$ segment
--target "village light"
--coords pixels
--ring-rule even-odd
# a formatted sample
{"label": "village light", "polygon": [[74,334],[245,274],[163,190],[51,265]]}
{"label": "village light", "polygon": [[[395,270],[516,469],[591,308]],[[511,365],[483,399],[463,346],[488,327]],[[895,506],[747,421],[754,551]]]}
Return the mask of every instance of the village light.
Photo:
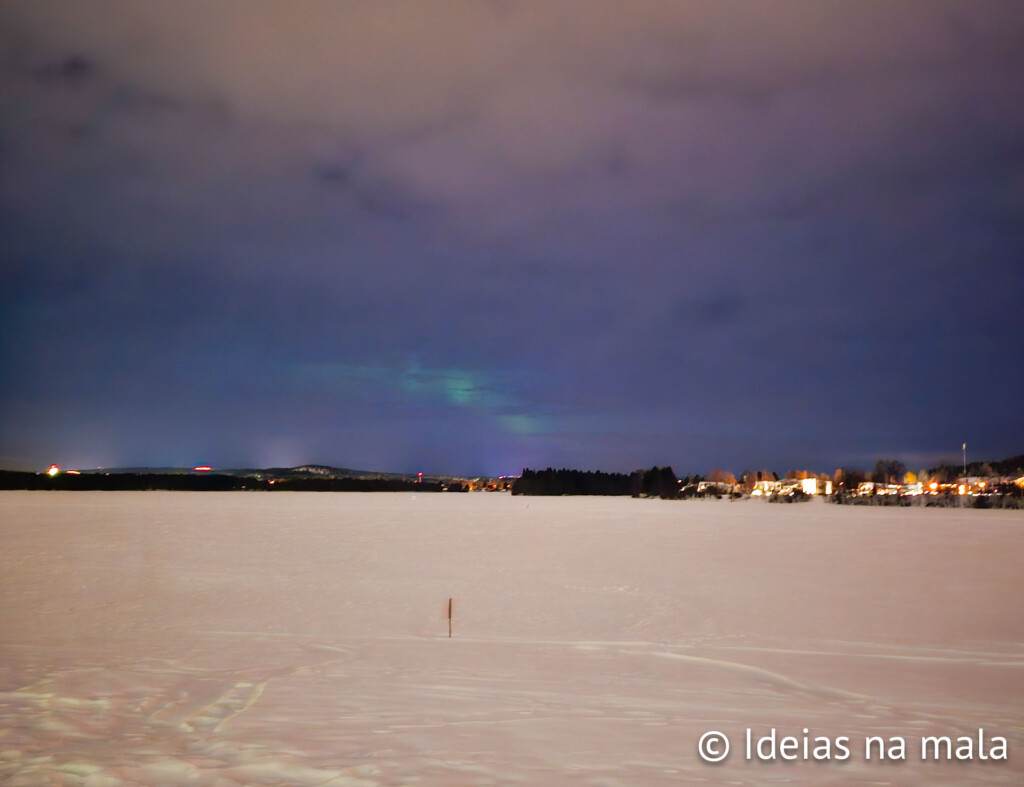
{"label": "village light", "polygon": [[53,477],[59,474],[60,470],[59,466],[55,464],[51,464],[47,470],[47,474],[51,477]]}

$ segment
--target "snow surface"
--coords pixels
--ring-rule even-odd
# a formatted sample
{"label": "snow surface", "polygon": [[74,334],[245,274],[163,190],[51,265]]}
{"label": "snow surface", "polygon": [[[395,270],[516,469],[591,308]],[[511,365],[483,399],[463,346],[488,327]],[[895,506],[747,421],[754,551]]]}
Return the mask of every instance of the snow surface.
{"label": "snow surface", "polygon": [[[159,785],[593,784],[1024,784],[1024,517],[1021,512],[848,507],[823,504],[514,497],[502,494],[400,494],[0,492],[0,781],[6,784]],[[756,734],[850,736],[852,755],[845,763],[746,762],[741,740],[747,726]],[[978,728],[1008,739],[1008,762],[921,763],[919,735],[977,735]],[[860,742],[865,735],[907,737],[906,762],[866,762]],[[719,766],[706,765],[697,756],[697,738],[713,728],[730,734],[734,752]],[[454,638],[448,639],[447,602],[454,597]]]}

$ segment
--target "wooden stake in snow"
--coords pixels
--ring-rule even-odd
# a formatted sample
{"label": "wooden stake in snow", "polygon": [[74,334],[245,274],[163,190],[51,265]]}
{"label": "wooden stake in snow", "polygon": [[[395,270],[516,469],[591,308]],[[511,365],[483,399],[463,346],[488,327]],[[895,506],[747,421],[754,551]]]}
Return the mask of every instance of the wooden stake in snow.
{"label": "wooden stake in snow", "polygon": [[452,609],[453,599],[449,597],[448,610],[449,639],[452,637]]}

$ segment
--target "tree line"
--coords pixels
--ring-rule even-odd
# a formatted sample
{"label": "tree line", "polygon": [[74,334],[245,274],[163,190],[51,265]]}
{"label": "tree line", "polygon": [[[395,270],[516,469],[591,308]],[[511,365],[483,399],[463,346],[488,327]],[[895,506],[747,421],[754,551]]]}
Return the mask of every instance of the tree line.
{"label": "tree line", "polygon": [[674,498],[679,494],[679,481],[671,467],[655,467],[645,470],[637,470],[629,474],[549,468],[542,470],[523,469],[521,476],[513,483],[511,491],[513,495],[532,495],[549,496],[574,495],[619,496]]}
{"label": "tree line", "polygon": [[[53,476],[41,473],[0,471],[0,490],[126,491],[239,491],[394,492],[399,491],[440,492],[445,490],[440,482],[420,482],[408,479],[392,478],[317,478],[270,479],[222,474],[96,473],[69,474],[63,473]],[[463,491],[459,484],[459,488],[450,491]]]}

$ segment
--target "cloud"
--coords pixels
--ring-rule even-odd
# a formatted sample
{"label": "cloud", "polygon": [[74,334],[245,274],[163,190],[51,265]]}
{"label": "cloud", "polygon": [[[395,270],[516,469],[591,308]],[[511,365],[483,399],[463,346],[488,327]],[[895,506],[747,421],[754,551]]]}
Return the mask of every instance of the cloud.
{"label": "cloud", "polygon": [[[39,2],[0,7],[3,267],[0,417],[59,442],[42,406],[88,394],[78,417],[86,421],[129,390],[177,413],[182,401],[250,399],[268,407],[310,409],[348,435],[356,426],[330,411],[330,397],[344,394],[363,419],[359,429],[395,434],[394,413],[420,408],[405,445],[423,447],[450,427],[469,453],[571,457],[573,450],[619,456],[614,440],[664,451],[687,434],[711,444],[702,422],[762,450],[768,410],[777,424],[794,423],[825,402],[840,402],[851,426],[822,425],[851,440],[881,418],[915,448],[934,439],[925,427],[888,420],[893,408],[912,401],[932,420],[973,401],[969,385],[941,397],[948,348],[979,347],[965,361],[995,409],[1010,407],[1022,379],[997,356],[1020,348],[1021,146],[1024,13],[1018,3],[792,3],[735,9],[715,3],[468,3],[225,4],[111,2],[85,5]],[[993,419],[985,428],[993,444],[1012,443]]]}
{"label": "cloud", "polygon": [[80,55],[74,54],[59,62],[53,62],[37,67],[33,73],[43,83],[53,85],[74,85],[83,84],[93,76],[96,69],[94,64],[88,59]]}

